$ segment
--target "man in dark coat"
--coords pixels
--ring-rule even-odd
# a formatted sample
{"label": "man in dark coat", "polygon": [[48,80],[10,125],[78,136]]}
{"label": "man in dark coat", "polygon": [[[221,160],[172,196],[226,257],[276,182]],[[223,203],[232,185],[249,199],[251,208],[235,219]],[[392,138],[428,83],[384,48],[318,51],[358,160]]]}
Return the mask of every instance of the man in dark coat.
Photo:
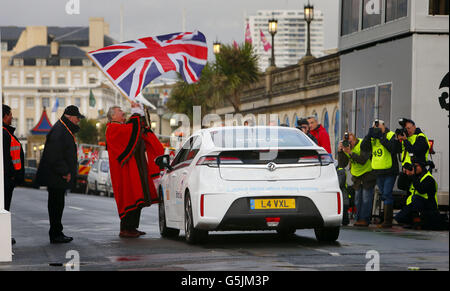
{"label": "man in dark coat", "polygon": [[[14,188],[18,185],[22,184],[24,179],[24,154],[23,149],[18,139],[14,134],[15,128],[11,126],[13,115],[10,107],[3,104],[2,107],[2,119],[3,141],[3,158],[4,180],[4,194],[5,210],[10,211],[10,209]],[[15,239],[12,239],[12,243],[15,244]]]}
{"label": "man in dark coat", "polygon": [[61,221],[64,208],[66,191],[75,187],[78,166],[77,155],[77,149],[75,135],[80,129],[78,125],[80,121],[84,116],[80,114],[79,110],[75,105],[70,105],[65,110],[63,115],[55,124],[47,135],[44,151],[39,166],[37,174],[37,180],[39,185],[47,186],[49,195],[48,202],[48,208],[50,224],[50,229],[49,234],[51,243],[69,243],[74,238],[65,236],[62,231],[63,227]]}

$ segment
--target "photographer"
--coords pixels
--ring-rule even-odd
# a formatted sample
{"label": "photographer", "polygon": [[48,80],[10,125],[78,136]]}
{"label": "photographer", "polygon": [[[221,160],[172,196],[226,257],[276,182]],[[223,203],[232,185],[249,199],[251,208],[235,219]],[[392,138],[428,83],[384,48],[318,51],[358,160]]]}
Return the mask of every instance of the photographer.
{"label": "photographer", "polygon": [[[438,210],[437,192],[438,186],[430,171],[434,165],[428,163],[424,160],[420,158],[413,158],[413,166],[411,171],[405,168],[402,171],[408,176],[410,185],[409,190],[409,196],[406,202],[406,206],[395,216],[395,220],[399,223],[420,226],[426,229],[442,229],[444,222]],[[431,168],[427,170],[426,166],[431,166]]]}
{"label": "photographer", "polygon": [[374,191],[374,187],[376,183],[376,177],[372,170],[370,157],[371,155],[370,151],[362,151],[361,148],[362,139],[356,138],[353,133],[346,133],[344,136],[344,140],[340,141],[338,147],[338,168],[345,168],[350,162],[350,171],[352,175],[353,187],[355,191],[355,199],[356,213],[354,226],[368,226],[371,220],[372,208]]}
{"label": "photographer", "polygon": [[310,129],[309,124],[307,119],[306,119],[303,118],[299,120],[297,128],[307,135],[314,143],[318,144],[317,139],[310,133]]}
{"label": "photographer", "polygon": [[402,127],[401,129],[397,129],[395,133],[397,138],[402,144],[401,162],[403,167],[407,167],[411,171],[411,155],[427,162],[430,147],[429,146],[428,138],[426,136],[421,130],[421,129],[416,127],[414,121],[405,118],[399,119],[399,123]]}
{"label": "photographer", "polygon": [[381,193],[381,198],[384,203],[384,220],[382,224],[377,226],[383,228],[392,228],[393,210],[393,198],[392,193],[396,178],[398,174],[399,170],[397,155],[401,150],[400,143],[396,140],[392,131],[385,127],[384,121],[380,120],[375,120],[372,127],[364,139],[361,146],[362,150],[372,152],[372,160],[371,165],[374,172],[377,176],[376,183]]}

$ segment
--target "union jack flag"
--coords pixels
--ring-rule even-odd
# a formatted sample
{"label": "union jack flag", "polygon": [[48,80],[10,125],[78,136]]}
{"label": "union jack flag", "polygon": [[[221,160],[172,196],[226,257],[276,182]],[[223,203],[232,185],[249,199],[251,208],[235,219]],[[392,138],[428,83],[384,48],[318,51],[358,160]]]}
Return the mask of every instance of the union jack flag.
{"label": "union jack flag", "polygon": [[164,73],[171,71],[175,71],[181,74],[182,78],[189,84],[197,82],[200,78],[201,72],[207,61],[207,48],[205,35],[198,31],[193,32],[177,33],[152,37],[148,37],[117,44],[86,53],[93,61],[120,90],[126,96],[133,101],[150,82]]}

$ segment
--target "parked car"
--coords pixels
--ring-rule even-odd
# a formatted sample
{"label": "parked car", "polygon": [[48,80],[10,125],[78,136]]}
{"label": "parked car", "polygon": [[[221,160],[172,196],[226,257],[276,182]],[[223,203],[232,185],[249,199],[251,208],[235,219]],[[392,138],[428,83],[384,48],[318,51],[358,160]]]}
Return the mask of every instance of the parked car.
{"label": "parked car", "polygon": [[86,192],[89,194],[94,193],[92,194],[101,195],[101,194],[106,195],[107,193],[107,184],[108,178],[110,181],[109,162],[107,155],[107,152],[105,151],[96,162],[92,165],[87,178],[87,183]]}
{"label": "parked car", "polygon": [[37,170],[37,168],[33,167],[25,167],[24,176],[24,185],[25,187],[29,187],[38,188],[38,187],[35,182]]}
{"label": "parked car", "polygon": [[192,243],[203,242],[207,237],[209,231],[246,230],[274,230],[283,235],[293,234],[296,229],[314,228],[318,241],[334,241],[338,239],[342,217],[343,201],[333,160],[322,147],[318,146],[298,129],[281,127],[224,127],[201,130],[189,138],[178,151],[172,162],[168,155],[158,157],[155,161],[164,171],[158,189],[161,201],[159,205],[159,218],[160,232],[163,237],[178,236],[180,230],[184,230],[187,242]]}

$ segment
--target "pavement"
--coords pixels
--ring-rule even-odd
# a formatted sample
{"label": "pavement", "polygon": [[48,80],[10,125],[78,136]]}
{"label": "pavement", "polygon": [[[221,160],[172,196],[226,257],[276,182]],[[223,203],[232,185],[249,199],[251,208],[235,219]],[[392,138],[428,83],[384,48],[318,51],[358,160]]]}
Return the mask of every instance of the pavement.
{"label": "pavement", "polygon": [[396,226],[387,230],[381,230],[373,226],[366,228],[358,228],[350,226],[342,227],[338,242],[330,244],[316,242],[313,230],[298,230],[294,236],[283,240],[274,232],[211,232],[208,242],[199,246],[188,245],[184,240],[184,232],[176,239],[161,239],[159,232],[157,207],[154,205],[142,211],[140,230],[148,233],[138,239],[127,239],[119,238],[119,220],[114,199],[105,197],[71,193],[67,194],[63,220],[64,234],[74,237],[74,241],[67,244],[50,244],[48,234],[47,192],[43,189],[17,188],[14,193],[11,210],[12,224],[12,233],[17,242],[13,247],[13,262],[0,263],[0,271],[16,270],[21,271],[37,270],[42,271],[64,271],[71,267],[70,262],[79,259],[79,270],[112,270],[225,271],[269,271],[330,270],[366,270],[371,268],[394,271],[419,270],[449,270],[449,231],[423,231],[406,229]]}

